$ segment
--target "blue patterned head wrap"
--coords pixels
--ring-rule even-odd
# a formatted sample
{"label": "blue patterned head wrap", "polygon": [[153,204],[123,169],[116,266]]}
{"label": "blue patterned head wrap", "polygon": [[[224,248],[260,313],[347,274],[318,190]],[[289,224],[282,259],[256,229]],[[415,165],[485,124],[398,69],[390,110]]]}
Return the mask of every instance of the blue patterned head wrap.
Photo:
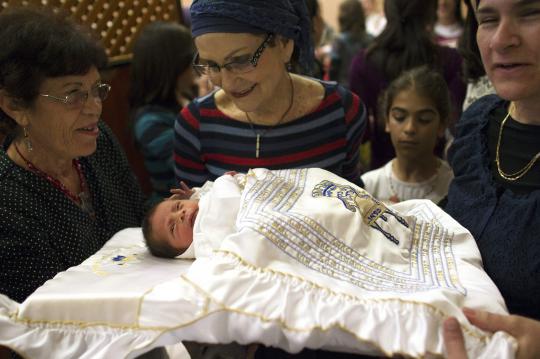
{"label": "blue patterned head wrap", "polygon": [[299,64],[307,71],[311,70],[313,63],[313,49],[311,39],[311,23],[304,0],[194,0],[190,8],[192,36],[196,37],[208,33],[250,33],[254,34],[267,33],[273,33],[294,40],[299,56]]}

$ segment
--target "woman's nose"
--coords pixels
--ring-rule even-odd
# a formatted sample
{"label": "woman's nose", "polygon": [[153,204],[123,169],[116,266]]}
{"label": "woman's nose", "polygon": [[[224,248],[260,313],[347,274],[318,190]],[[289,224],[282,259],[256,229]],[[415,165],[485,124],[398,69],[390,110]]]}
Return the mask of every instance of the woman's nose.
{"label": "woman's nose", "polygon": [[518,46],[520,42],[520,38],[516,29],[517,23],[512,19],[502,18],[499,23],[495,33],[494,34],[491,39],[490,47],[496,51],[501,52],[513,47]]}
{"label": "woman's nose", "polygon": [[91,115],[100,116],[102,111],[102,101],[99,97],[89,94],[89,95],[83,106],[83,113],[87,115]]}

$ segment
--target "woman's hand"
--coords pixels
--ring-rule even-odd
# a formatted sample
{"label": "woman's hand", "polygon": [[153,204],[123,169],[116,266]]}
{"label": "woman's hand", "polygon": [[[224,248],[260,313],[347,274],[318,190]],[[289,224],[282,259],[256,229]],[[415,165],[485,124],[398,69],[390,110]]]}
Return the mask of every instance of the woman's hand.
{"label": "woman's hand", "polygon": [[167,199],[173,199],[182,200],[189,199],[192,195],[194,191],[182,181],[180,183],[180,188],[174,188],[170,189],[170,193],[172,193],[172,195]]}
{"label": "woman's hand", "polygon": [[[533,320],[525,317],[514,315],[503,315],[495,314],[483,311],[473,310],[465,308],[463,312],[471,323],[481,329],[490,332],[503,331],[514,337],[518,342],[518,349],[516,355],[516,359],[527,359],[540,358],[540,321]],[[464,341],[460,326],[456,319],[452,317],[444,321],[443,330],[443,334],[448,357],[450,359],[466,359],[467,355],[465,349]]]}

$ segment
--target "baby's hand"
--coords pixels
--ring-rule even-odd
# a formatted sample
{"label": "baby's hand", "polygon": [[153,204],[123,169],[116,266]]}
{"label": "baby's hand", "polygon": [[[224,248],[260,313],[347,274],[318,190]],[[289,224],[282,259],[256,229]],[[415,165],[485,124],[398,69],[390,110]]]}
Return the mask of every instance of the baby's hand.
{"label": "baby's hand", "polygon": [[181,200],[190,198],[194,191],[182,181],[181,180],[180,185],[181,188],[174,188],[170,189],[170,193],[172,193],[172,195],[167,199],[176,199]]}

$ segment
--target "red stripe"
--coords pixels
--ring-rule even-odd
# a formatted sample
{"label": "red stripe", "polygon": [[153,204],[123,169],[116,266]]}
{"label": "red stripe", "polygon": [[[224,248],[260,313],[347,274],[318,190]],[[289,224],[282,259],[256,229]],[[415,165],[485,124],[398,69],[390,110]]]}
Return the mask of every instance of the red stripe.
{"label": "red stripe", "polygon": [[216,154],[207,154],[206,156],[207,160],[214,160],[218,162],[243,166],[258,167],[262,167],[280,165],[296,162],[323,154],[342,147],[346,145],[346,139],[340,139],[335,141],[313,149],[309,150],[281,156],[255,159],[257,158],[248,158]]}
{"label": "red stripe", "polygon": [[197,130],[199,130],[199,125],[200,127],[199,121],[193,116],[188,107],[184,107],[181,112],[181,115],[188,124],[189,125]]}
{"label": "red stripe", "polygon": [[331,94],[325,98],[321,102],[317,108],[314,112],[320,111],[321,110],[325,108],[330,106],[335,103],[335,102],[340,100],[340,95],[337,90],[335,92]]}
{"label": "red stripe", "polygon": [[346,124],[349,124],[356,115],[358,114],[360,101],[358,96],[354,94],[352,94],[352,104],[345,116]]}
{"label": "red stripe", "polygon": [[176,155],[174,157],[175,162],[180,166],[189,168],[197,170],[204,170],[205,168],[203,164],[191,161],[180,156]]}
{"label": "red stripe", "polygon": [[223,112],[218,109],[201,108],[199,111],[200,115],[203,117],[215,117],[228,118]]}

